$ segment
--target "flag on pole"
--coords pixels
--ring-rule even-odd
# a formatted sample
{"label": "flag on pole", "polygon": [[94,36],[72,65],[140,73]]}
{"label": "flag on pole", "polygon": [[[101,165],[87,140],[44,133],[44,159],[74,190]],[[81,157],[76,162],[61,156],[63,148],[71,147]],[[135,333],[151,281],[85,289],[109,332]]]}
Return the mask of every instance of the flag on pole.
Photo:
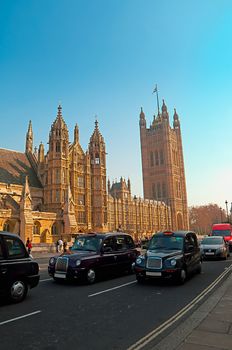
{"label": "flag on pole", "polygon": [[156,93],[157,91],[157,84],[155,88],[153,91],[153,93]]}

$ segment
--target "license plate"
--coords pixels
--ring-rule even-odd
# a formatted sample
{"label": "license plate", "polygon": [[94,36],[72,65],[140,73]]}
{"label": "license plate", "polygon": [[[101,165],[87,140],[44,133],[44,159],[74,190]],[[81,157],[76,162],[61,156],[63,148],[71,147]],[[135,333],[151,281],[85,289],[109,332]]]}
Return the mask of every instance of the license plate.
{"label": "license plate", "polygon": [[65,279],[66,278],[66,274],[60,273],[55,273],[54,276],[56,278],[60,278]]}
{"label": "license plate", "polygon": [[157,277],[162,275],[161,272],[151,272],[147,271],[146,274],[148,276],[157,276]]}
{"label": "license plate", "polygon": [[205,255],[214,255],[214,252],[205,252]]}

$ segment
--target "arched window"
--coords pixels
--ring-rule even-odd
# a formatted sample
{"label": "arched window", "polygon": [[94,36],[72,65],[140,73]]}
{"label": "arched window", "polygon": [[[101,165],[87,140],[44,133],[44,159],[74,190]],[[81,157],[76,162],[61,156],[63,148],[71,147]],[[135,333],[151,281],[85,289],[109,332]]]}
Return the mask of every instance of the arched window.
{"label": "arched window", "polygon": [[4,223],[3,230],[4,231],[10,232],[10,224],[8,221]]}
{"label": "arched window", "polygon": [[52,226],[52,231],[51,229],[52,235],[58,235],[59,233],[58,227],[57,223],[54,223]]}
{"label": "arched window", "polygon": [[60,142],[56,142],[56,152],[59,153],[60,151]]}
{"label": "arched window", "polygon": [[100,164],[100,160],[99,155],[97,152],[95,155],[95,164]]}
{"label": "arched window", "polygon": [[34,223],[33,230],[33,234],[36,235],[40,235],[40,231],[41,227],[40,223],[37,221]]}

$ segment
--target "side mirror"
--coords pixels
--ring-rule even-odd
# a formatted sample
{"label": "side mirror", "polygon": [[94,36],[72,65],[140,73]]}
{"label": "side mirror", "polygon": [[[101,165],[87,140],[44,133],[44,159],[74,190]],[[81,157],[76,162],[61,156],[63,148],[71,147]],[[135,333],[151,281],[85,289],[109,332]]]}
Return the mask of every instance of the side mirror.
{"label": "side mirror", "polygon": [[188,245],[186,250],[189,252],[195,251],[194,250],[194,245],[190,244],[192,245]]}

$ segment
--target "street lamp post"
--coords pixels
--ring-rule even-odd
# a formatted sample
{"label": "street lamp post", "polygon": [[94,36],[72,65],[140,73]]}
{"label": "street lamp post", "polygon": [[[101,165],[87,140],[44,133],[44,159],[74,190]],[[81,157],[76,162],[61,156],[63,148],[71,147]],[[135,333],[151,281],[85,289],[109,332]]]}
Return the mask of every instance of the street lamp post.
{"label": "street lamp post", "polygon": [[226,200],[225,202],[226,206],[227,220],[227,222],[229,222],[228,209],[228,201]]}
{"label": "street lamp post", "polygon": [[232,203],[231,201],[230,214],[230,223],[232,223]]}
{"label": "street lamp post", "polygon": [[220,215],[221,221],[220,221],[222,224],[222,207],[218,208],[220,209]]}

